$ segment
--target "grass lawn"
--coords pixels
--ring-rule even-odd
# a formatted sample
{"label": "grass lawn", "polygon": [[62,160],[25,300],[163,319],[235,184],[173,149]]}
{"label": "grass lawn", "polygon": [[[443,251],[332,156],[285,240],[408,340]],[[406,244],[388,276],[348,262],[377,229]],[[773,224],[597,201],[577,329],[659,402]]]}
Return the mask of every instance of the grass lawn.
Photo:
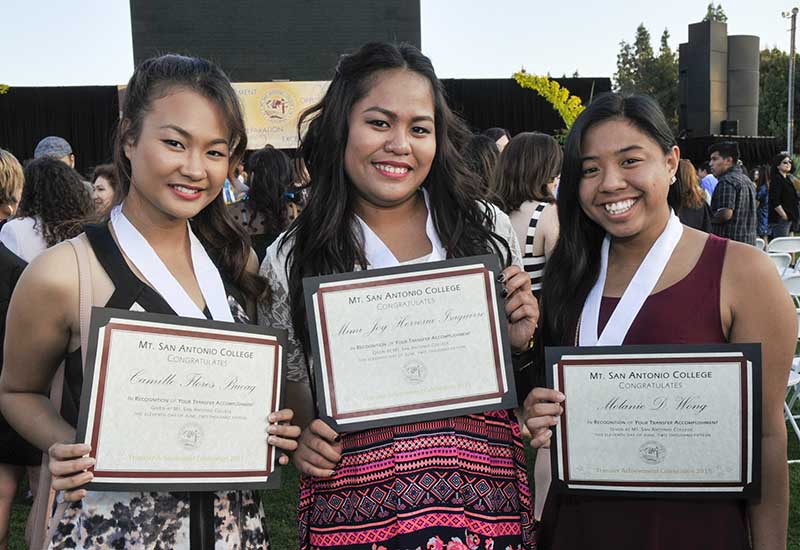
{"label": "grass lawn", "polygon": [[[292,550],[297,548],[296,529],[296,515],[298,476],[293,467],[285,467],[283,471],[282,490],[264,493],[264,506],[268,518],[272,548],[276,550]],[[791,499],[789,517],[788,550],[800,550],[800,464],[794,464],[789,466]],[[25,550],[24,539],[25,518],[29,507],[22,505],[14,505],[12,517],[10,550]],[[790,428],[789,435],[789,456],[800,460],[800,446]]]}

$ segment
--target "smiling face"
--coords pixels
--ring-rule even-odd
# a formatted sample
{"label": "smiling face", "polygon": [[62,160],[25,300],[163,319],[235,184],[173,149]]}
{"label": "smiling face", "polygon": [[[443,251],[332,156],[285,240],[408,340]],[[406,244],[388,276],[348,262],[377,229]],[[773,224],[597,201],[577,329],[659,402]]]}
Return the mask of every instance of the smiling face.
{"label": "smiling face", "polygon": [[649,238],[651,233],[657,235],[662,231],[670,212],[667,199],[671,179],[678,167],[679,153],[677,146],[665,154],[657,143],[649,136],[624,119],[611,119],[592,126],[584,135],[582,145],[582,176],[579,186],[579,200],[584,213],[616,239],[625,239],[643,235]]}
{"label": "smiling face", "polygon": [[126,203],[126,210],[130,204],[147,210],[147,215],[170,220],[191,218],[212,202],[221,190],[229,170],[228,130],[221,111],[213,102],[195,92],[178,88],[161,98],[154,100],[143,120],[141,132],[136,142],[125,144],[125,154],[131,164],[131,184]]}
{"label": "smiling face", "polygon": [[429,173],[436,151],[434,104],[431,83],[424,77],[410,70],[394,69],[381,72],[376,75],[367,94],[353,106],[348,118],[349,130],[344,159],[346,173],[357,192],[356,212],[361,207],[368,205],[386,208],[400,205],[412,198]]}
{"label": "smiling face", "polygon": [[114,189],[110,182],[103,176],[98,176],[94,181],[91,195],[95,205],[96,212],[101,215],[104,214],[110,210],[114,196]]}

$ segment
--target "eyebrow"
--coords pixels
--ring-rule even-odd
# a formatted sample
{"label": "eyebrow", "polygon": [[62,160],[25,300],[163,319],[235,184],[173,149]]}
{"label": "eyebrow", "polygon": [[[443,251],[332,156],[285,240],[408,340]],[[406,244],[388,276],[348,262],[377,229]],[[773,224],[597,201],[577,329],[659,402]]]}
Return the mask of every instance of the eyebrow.
{"label": "eyebrow", "polygon": [[[377,106],[373,106],[364,110],[363,113],[372,112],[372,111],[381,113],[393,120],[395,120],[398,118],[395,113],[387,109]],[[433,117],[426,115],[422,115],[411,118],[412,122],[423,121],[428,121],[432,123],[434,122]]]}
{"label": "eyebrow", "polygon": [[[636,150],[643,150],[644,147],[637,145],[631,145],[626,147],[625,147],[618,150],[613,154],[618,155],[625,153]],[[582,162],[592,160],[596,160],[600,157],[594,156],[584,156],[579,160]]]}
{"label": "eyebrow", "polygon": [[[191,139],[194,137],[188,131],[179,126],[171,124],[163,125],[159,129],[170,129],[175,131],[180,134],[187,139]],[[222,138],[218,138],[209,142],[208,146],[209,145],[221,144],[228,145],[228,140]]]}

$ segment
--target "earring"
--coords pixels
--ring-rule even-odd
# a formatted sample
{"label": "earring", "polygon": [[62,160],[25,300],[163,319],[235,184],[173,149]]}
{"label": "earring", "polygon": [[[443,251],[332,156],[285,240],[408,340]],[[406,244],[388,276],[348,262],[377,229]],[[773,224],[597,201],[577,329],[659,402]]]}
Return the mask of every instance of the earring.
{"label": "earring", "polygon": [[677,180],[676,176],[673,175],[671,178],[671,182],[670,185],[674,184]]}

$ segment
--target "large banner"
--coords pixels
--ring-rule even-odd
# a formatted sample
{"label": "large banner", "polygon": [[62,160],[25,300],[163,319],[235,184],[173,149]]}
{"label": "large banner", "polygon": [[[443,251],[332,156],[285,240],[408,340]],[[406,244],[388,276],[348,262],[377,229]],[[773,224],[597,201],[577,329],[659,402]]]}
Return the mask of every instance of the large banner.
{"label": "large banner", "polygon": [[248,139],[248,149],[258,149],[268,144],[276,148],[296,148],[298,144],[298,134],[297,125],[300,114],[306,109],[319,101],[327,89],[329,82],[325,81],[241,83],[233,83],[243,109]]}

